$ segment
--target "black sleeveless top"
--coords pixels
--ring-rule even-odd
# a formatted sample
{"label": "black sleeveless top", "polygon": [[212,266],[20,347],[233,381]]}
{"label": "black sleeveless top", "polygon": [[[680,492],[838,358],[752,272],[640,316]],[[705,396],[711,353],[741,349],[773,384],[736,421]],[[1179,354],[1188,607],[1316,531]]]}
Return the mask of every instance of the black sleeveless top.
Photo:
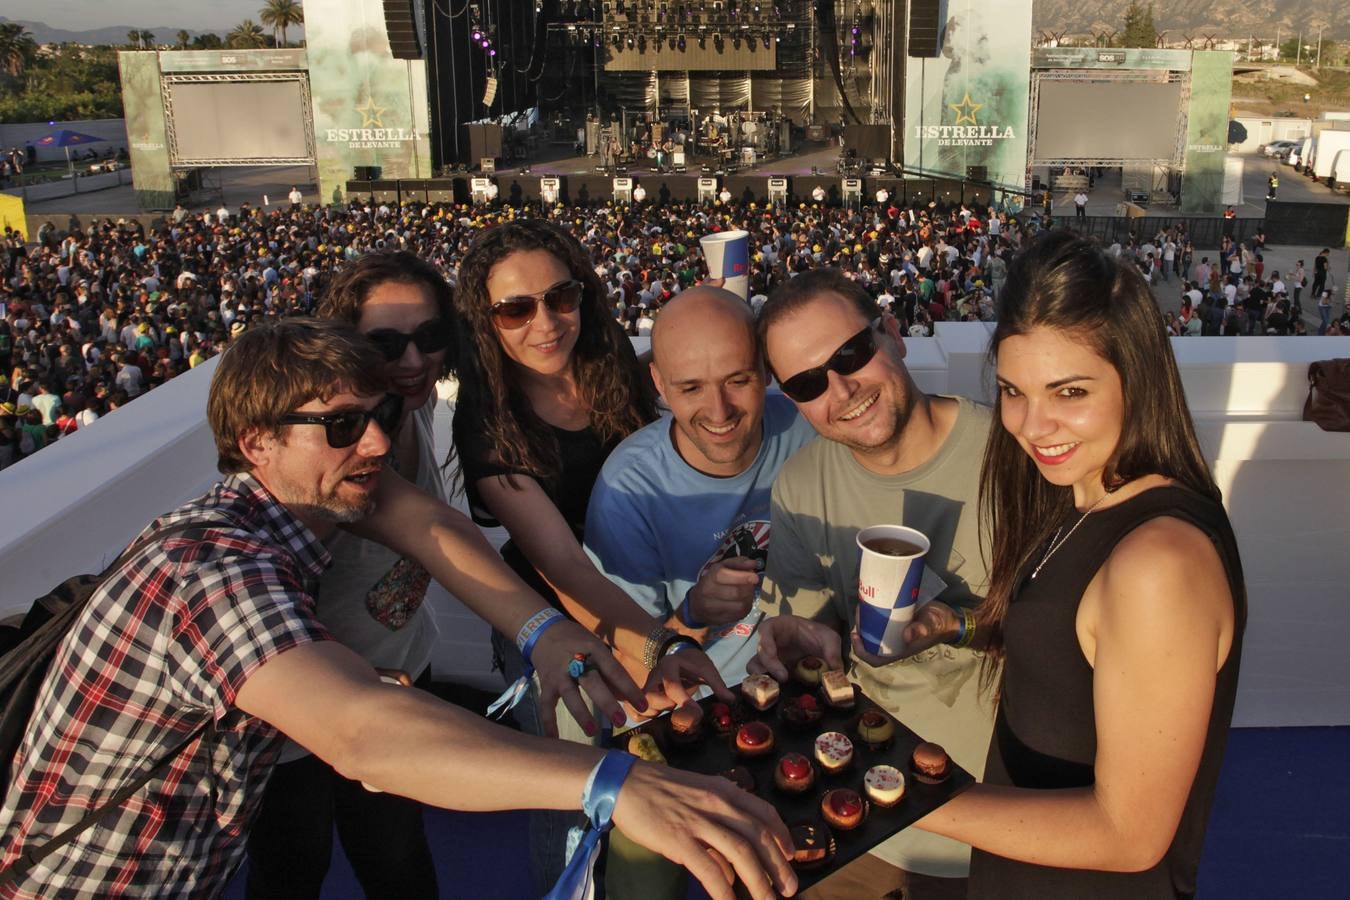
{"label": "black sleeveless top", "polygon": [[[1096,740],[1092,671],[1078,643],[1074,622],[1084,591],[1116,545],[1135,527],[1162,515],[1186,521],[1210,536],[1226,571],[1234,603],[1235,625],[1231,649],[1217,676],[1216,691],[1201,760],[1174,839],[1162,860],[1151,869],[1134,874],[1047,867],[1017,862],[977,850],[972,854],[970,898],[1129,898],[1182,898],[1194,896],[1206,824],[1219,775],[1234,703],[1246,616],[1246,598],[1237,546],[1226,514],[1220,504],[1180,487],[1162,487],[1146,491],[1122,503],[1088,516],[1033,581],[1027,576],[1014,594],[1005,623],[1005,661],[1003,687],[985,773],[985,783],[1042,789],[1083,787],[1093,785]],[[1062,525],[1070,529],[1082,514],[1072,509]]]}

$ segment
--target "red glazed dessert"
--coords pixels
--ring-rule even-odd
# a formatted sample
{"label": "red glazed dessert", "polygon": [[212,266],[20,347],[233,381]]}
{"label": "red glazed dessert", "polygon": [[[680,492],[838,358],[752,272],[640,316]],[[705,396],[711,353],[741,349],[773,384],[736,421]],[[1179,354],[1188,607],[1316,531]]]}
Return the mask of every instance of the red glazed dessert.
{"label": "red glazed dessert", "polygon": [[728,704],[721,702],[711,704],[708,717],[711,721],[714,731],[721,735],[731,734],[734,730],[735,722],[731,708]]}
{"label": "red glazed dessert", "polygon": [[856,791],[846,788],[840,788],[826,792],[821,799],[821,812],[829,825],[842,830],[851,830],[861,824],[865,811],[865,804],[862,798]]}
{"label": "red glazed dessert", "polygon": [[819,722],[823,715],[823,711],[815,697],[810,694],[804,694],[792,699],[784,701],[780,714],[785,723],[792,727],[799,729],[807,729]]}
{"label": "red glazed dessert", "polygon": [[742,725],[736,732],[736,748],[743,756],[760,756],[772,752],[775,741],[772,729],[763,722],[753,721]]}
{"label": "red glazed dessert", "polygon": [[775,784],[780,790],[790,793],[802,793],[808,790],[814,785],[815,779],[814,769],[810,760],[800,753],[788,752],[781,757],[775,769]]}

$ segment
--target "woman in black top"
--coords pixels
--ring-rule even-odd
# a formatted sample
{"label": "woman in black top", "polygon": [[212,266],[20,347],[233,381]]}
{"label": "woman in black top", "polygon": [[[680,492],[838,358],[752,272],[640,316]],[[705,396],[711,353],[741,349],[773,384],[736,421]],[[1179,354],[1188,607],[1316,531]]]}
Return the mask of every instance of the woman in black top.
{"label": "woman in black top", "polygon": [[960,633],[989,650],[986,682],[998,686],[1000,703],[984,782],[919,822],[921,827],[973,844],[970,897],[1154,898],[1194,896],[1203,837],[1233,708],[1246,608],[1240,560],[1220,495],[1201,454],[1174,361],[1153,300],[1138,274],[1072,233],[1053,232],[1036,241],[1011,267],[991,351],[997,361],[999,427],[991,435],[982,472],[982,509],[991,539],[990,591],[975,620],[959,624],[951,608],[936,602],[924,607],[908,630],[909,653]]}

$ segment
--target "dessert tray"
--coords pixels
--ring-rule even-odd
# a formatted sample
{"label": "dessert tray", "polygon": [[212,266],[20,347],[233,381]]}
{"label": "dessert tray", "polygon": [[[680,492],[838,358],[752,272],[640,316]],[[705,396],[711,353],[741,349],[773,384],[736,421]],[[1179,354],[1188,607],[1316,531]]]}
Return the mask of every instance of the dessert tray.
{"label": "dessert tray", "polygon": [[[669,765],[689,771],[730,777],[731,769],[739,767],[753,779],[752,792],[773,805],[798,842],[826,848],[825,859],[793,861],[799,880],[799,892],[817,883],[967,789],[976,780],[948,757],[945,775],[936,779],[917,773],[913,765],[914,749],[924,742],[920,736],[853,687],[854,702],[851,710],[830,705],[822,688],[791,681],[781,686],[778,698],[768,709],[758,710],[738,687],[736,704],[727,704],[710,696],[698,702],[704,713],[693,734],[677,732],[667,714],[614,736],[614,746],[635,752],[637,735],[649,735]],[[852,829],[827,824],[821,802],[825,793],[841,788],[850,789],[863,799],[863,819]],[[904,791],[898,802],[888,807],[870,800],[863,781],[870,768],[880,765],[891,765],[904,776]],[[852,760],[838,772],[829,773],[816,753],[816,738],[827,732],[843,733],[853,744]],[[782,756],[789,753],[799,754],[811,761],[813,783],[799,794],[780,787],[775,778]],[[774,747],[761,755],[746,755],[736,739],[741,726],[753,722],[765,723],[772,730]],[[869,743],[860,732],[860,720],[869,712],[869,737],[877,735],[877,713],[891,726],[889,740]],[[817,721],[803,722],[799,705],[804,694],[812,698],[805,703],[821,713]],[[815,828],[808,843],[805,826]],[[732,720],[729,729],[724,726],[727,712]],[[936,745],[925,746],[930,753]]]}

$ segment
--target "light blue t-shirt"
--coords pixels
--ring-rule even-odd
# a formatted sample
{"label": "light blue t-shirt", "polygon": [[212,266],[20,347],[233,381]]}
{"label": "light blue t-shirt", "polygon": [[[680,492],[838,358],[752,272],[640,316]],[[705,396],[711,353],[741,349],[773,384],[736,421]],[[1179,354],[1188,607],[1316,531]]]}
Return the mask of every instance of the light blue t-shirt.
{"label": "light blue t-shirt", "polygon": [[[591,494],[585,530],[585,549],[601,571],[651,614],[664,620],[681,609],[687,594],[707,568],[730,556],[766,559],[770,536],[770,499],[772,483],[784,461],[816,435],[787,397],[774,391],[767,396],[763,419],[764,437],[754,463],[739,475],[724,478],[705,475],[686,463],[674,446],[671,417],[665,416],[628,437],[608,457]],[[715,627],[705,641],[705,649],[727,684],[741,682],[758,643],[753,631],[759,612],[753,608],[744,620]]]}

